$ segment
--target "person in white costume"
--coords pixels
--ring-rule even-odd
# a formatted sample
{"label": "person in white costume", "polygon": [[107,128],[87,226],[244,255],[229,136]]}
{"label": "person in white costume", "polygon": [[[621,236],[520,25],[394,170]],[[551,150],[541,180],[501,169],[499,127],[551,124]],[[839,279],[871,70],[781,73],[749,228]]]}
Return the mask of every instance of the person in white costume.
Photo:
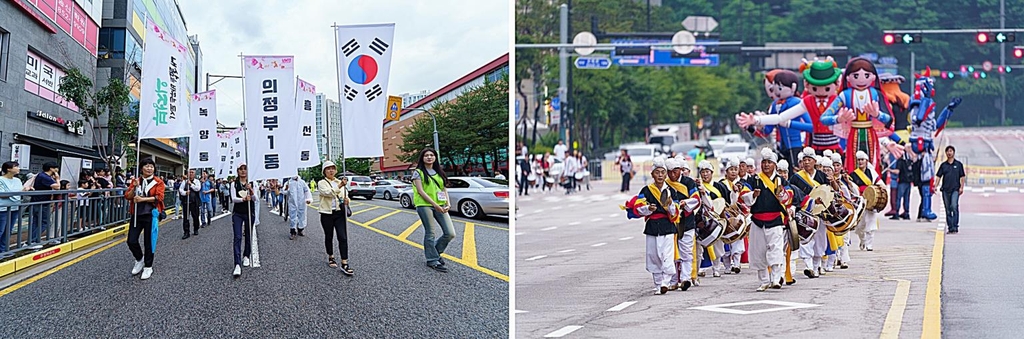
{"label": "person in white costume", "polygon": [[761,150],[761,171],[746,181],[751,191],[741,193],[740,199],[743,204],[750,207],[753,223],[749,236],[748,258],[750,263],[750,268],[756,271],[760,284],[756,291],[765,291],[769,288],[776,289],[783,288],[779,282],[784,272],[784,215],[792,215],[795,211],[791,206],[793,195],[792,191],[785,188],[789,183],[778,176],[776,172],[778,156],[771,149],[765,148]]}

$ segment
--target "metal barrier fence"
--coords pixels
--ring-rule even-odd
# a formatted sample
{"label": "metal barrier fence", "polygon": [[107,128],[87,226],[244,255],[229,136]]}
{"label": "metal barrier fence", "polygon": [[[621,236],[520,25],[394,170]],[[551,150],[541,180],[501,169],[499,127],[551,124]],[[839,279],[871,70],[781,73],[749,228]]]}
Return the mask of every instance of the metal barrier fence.
{"label": "metal barrier fence", "polygon": [[[60,190],[42,191],[0,192],[0,199],[6,199],[13,196],[21,196],[21,203],[0,211],[0,228],[10,225],[0,237],[0,244],[7,244],[5,252],[0,247],[0,259],[6,258],[62,243],[128,222],[128,202],[124,197],[124,188],[96,190]],[[164,199],[166,208],[173,207],[175,193],[168,189]]]}

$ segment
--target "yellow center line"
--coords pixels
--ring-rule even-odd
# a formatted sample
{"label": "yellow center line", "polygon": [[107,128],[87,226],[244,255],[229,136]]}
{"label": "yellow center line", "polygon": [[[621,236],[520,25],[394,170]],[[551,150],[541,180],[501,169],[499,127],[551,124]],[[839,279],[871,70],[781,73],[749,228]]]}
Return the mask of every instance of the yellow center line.
{"label": "yellow center line", "polygon": [[937,338],[941,337],[941,286],[944,239],[944,235],[943,231],[936,231],[928,282],[926,290],[924,314],[922,333],[920,338]]}
{"label": "yellow center line", "polygon": [[890,308],[886,317],[880,339],[899,338],[899,334],[901,327],[910,289],[911,282],[909,280],[885,278],[886,280],[897,281],[896,291]]}
{"label": "yellow center line", "polygon": [[401,233],[397,236],[401,239],[406,239],[417,229],[422,225],[422,221],[418,220],[415,222]]}
{"label": "yellow center line", "polygon": [[[474,263],[470,263],[463,260],[463,259],[454,257],[448,254],[442,254],[442,257],[450,261],[458,263],[466,266],[483,273],[507,282],[509,282],[509,278],[508,276],[480,266]],[[362,223],[352,220],[348,220],[352,223],[383,235],[420,249],[423,249],[422,244],[413,242],[382,230],[377,229],[369,225],[369,223]]]}
{"label": "yellow center line", "polygon": [[378,206],[373,206],[375,207],[371,207],[356,211],[355,210],[352,214],[353,216],[367,211],[372,210],[379,208]]}
{"label": "yellow center line", "polygon": [[396,214],[400,212],[398,211],[394,211],[389,213],[388,213],[376,218],[366,222],[365,224],[367,225],[371,225],[379,221]]}
{"label": "yellow center line", "polygon": [[476,244],[475,241],[475,228],[473,223],[467,222],[465,224],[465,228],[463,237],[462,260],[475,266],[478,265]]}
{"label": "yellow center line", "polygon": [[62,269],[70,266],[96,254],[123,243],[122,241],[115,241],[109,244],[64,263],[40,273],[0,291],[0,298],[34,282],[54,273]]}
{"label": "yellow center line", "polygon": [[[384,209],[396,211],[400,211],[402,213],[417,215],[418,217],[418,213],[404,209],[399,209],[370,204],[364,203],[354,203],[350,206],[375,206]],[[508,231],[510,228],[496,226],[487,224],[475,223],[475,226],[480,226],[499,230]],[[463,222],[465,221],[458,220],[453,218],[453,222]]]}

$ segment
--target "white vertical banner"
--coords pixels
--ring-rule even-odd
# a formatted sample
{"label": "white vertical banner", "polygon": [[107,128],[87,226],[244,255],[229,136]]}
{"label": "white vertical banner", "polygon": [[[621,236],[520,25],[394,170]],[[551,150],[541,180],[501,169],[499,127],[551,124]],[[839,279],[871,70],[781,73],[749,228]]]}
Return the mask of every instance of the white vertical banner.
{"label": "white vertical banner", "polygon": [[298,131],[299,121],[294,110],[295,87],[294,60],[293,56],[243,56],[243,67],[245,112],[248,160],[248,174],[251,180],[255,180],[290,177],[296,175],[298,166]]}
{"label": "white vertical banner", "polygon": [[308,168],[316,166],[320,164],[320,151],[318,147],[315,131],[316,115],[314,105],[316,94],[316,87],[313,85],[301,79],[297,79],[297,84],[295,104],[295,110],[300,116],[299,120],[300,132],[298,147],[298,168]]}
{"label": "white vertical banner", "polygon": [[192,127],[193,129],[189,141],[189,169],[203,169],[212,168],[216,169],[219,165],[219,141],[216,137],[217,120],[216,107],[216,90],[211,90],[206,92],[197,93],[192,95],[192,103],[190,108]]}
{"label": "white vertical banner", "polygon": [[231,168],[231,163],[230,133],[217,133],[218,150],[217,154],[219,161],[215,168],[217,178],[226,178],[234,174]]}
{"label": "white vertical banner", "polygon": [[143,56],[143,61],[146,66],[142,73],[142,79],[139,115],[139,138],[169,138],[190,136],[192,129],[184,80],[184,71],[186,47],[166,34],[151,21],[147,21],[147,31]]}
{"label": "white vertical banner", "polygon": [[338,62],[339,99],[341,111],[343,156],[347,158],[371,158],[383,156],[383,123],[386,111],[388,83],[392,54],[395,23],[345,26],[336,26]]}
{"label": "white vertical banner", "polygon": [[19,167],[23,167],[28,169],[30,165],[31,146],[26,144],[12,144],[12,152],[11,161],[15,161],[19,163]]}
{"label": "white vertical banner", "polygon": [[239,128],[232,131],[229,136],[230,142],[230,165],[229,175],[232,176],[236,175],[236,170],[239,165],[245,162],[246,157],[245,140],[245,135],[244,128]]}

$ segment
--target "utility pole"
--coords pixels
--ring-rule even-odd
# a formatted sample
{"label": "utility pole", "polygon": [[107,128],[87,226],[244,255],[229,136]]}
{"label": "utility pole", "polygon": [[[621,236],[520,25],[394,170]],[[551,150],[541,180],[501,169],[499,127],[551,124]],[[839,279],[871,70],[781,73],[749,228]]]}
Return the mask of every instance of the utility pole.
{"label": "utility pole", "polygon": [[[560,99],[564,99],[567,92],[567,82],[568,62],[569,54],[566,47],[559,47],[559,87],[557,95],[561,101],[560,106],[566,109],[559,109],[560,118],[559,127],[559,138],[562,139],[565,134],[566,117],[565,111],[568,109],[565,101]],[[559,6],[560,14],[560,44],[568,44],[568,5],[564,4]],[[571,145],[570,140],[566,140],[566,145]]]}
{"label": "utility pole", "polygon": [[[1005,74],[1001,72],[1000,73],[1001,90],[1002,92],[1000,105],[1001,115],[1000,125],[1005,125],[1006,121],[1006,93]],[[1005,29],[1005,0],[1000,0],[1000,29]],[[1000,65],[1005,66],[1005,59],[1006,55],[1005,50],[1005,43],[1000,43]]]}

